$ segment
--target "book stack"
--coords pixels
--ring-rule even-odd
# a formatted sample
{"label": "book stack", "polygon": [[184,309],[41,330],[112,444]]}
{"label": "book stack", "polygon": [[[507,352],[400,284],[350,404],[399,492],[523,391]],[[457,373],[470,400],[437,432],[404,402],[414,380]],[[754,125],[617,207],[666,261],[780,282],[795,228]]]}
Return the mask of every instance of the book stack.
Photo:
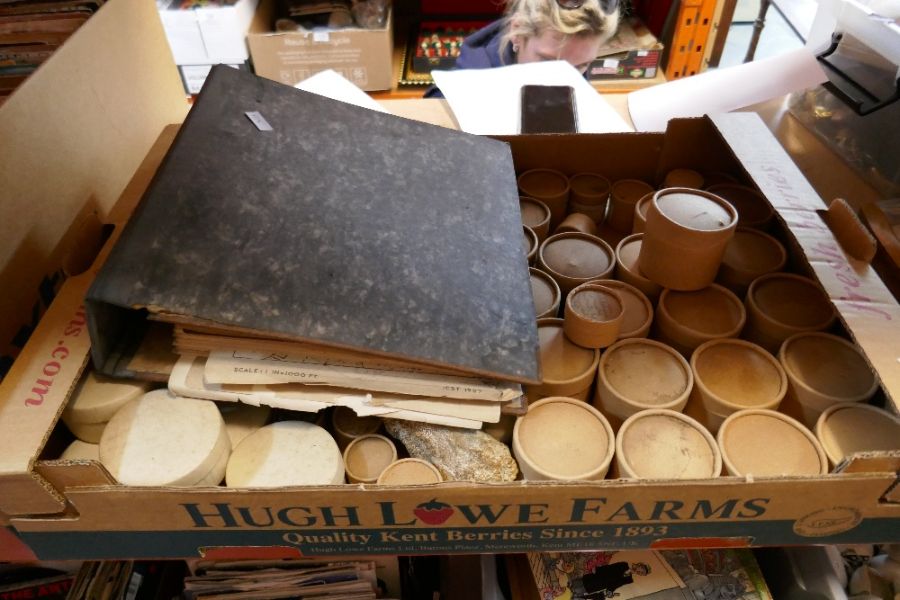
{"label": "book stack", "polygon": [[345,600],[375,600],[378,587],[374,562],[327,562],[304,560],[279,561],[200,562],[191,576],[185,578],[183,597],[189,600],[267,600],[275,598],[286,598],[310,600],[329,598]]}
{"label": "book stack", "polygon": [[97,10],[102,6],[105,0],[0,0],[0,103],[10,94],[73,33]]}
{"label": "book stack", "polygon": [[[95,367],[106,375],[168,380],[172,391],[183,396],[312,411],[335,405],[352,407],[357,413],[472,428],[500,420],[500,412],[523,410],[521,383],[539,383],[538,346],[529,273],[522,247],[518,196],[510,149],[501,142],[414,122],[317,96],[228,68],[215,68],[151,185],[86,295],[86,307]],[[154,348],[173,355],[171,361],[147,358]]]}

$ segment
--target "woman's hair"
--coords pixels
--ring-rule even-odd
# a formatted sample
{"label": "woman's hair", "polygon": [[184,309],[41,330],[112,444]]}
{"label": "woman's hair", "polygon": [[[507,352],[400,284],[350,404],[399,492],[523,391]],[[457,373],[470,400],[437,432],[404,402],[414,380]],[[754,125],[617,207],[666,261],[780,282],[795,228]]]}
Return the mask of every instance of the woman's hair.
{"label": "woman's hair", "polygon": [[[617,29],[619,16],[616,2],[593,0],[585,0],[580,8],[567,9],[560,7],[556,0],[509,0],[505,16],[507,23],[501,39],[501,57],[514,37],[531,38],[540,35],[547,30],[554,30],[566,35],[597,35],[605,39],[612,36]],[[611,13],[604,10],[603,4],[612,4]]]}

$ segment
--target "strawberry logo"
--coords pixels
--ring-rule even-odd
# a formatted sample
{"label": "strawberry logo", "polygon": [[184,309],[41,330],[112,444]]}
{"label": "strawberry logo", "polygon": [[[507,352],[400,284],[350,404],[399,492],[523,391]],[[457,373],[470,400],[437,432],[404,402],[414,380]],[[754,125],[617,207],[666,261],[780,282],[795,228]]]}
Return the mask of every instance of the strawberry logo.
{"label": "strawberry logo", "polygon": [[453,506],[433,499],[431,501],[420,504],[413,510],[414,514],[424,523],[430,525],[440,525],[447,521],[454,512]]}

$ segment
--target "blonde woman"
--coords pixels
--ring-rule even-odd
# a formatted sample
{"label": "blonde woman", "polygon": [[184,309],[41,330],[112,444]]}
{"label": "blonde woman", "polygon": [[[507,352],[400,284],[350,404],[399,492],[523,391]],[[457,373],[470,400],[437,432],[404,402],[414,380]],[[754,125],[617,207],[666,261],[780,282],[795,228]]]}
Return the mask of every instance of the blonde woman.
{"label": "blonde woman", "polygon": [[[456,69],[478,69],[549,60],[566,60],[583,74],[595,58],[602,43],[615,33],[618,23],[618,0],[509,0],[504,18],[494,22],[468,37],[463,43],[456,64]],[[437,90],[432,89],[426,95],[435,97]]]}

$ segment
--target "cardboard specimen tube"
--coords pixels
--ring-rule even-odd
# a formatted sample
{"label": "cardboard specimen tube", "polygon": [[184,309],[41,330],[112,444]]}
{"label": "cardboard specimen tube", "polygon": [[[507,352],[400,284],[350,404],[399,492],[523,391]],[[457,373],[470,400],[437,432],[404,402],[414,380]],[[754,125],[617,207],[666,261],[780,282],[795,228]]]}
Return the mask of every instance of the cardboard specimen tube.
{"label": "cardboard specimen tube", "polygon": [[645,195],[654,191],[653,187],[644,181],[635,179],[623,179],[613,183],[611,189],[609,213],[607,219],[607,224],[614,230],[624,234],[630,234],[633,229],[634,212],[636,203]]}
{"label": "cardboard specimen tube", "polygon": [[364,435],[376,433],[381,428],[382,422],[378,417],[361,417],[357,416],[353,409],[343,406],[336,406],[332,414],[331,424],[335,440],[340,448],[343,450],[356,438]]}
{"label": "cardboard specimen tube", "polygon": [[542,383],[535,386],[526,386],[526,394],[532,401],[549,396],[564,396],[586,400],[595,377],[600,355],[599,350],[580,347],[567,338],[564,332],[564,319],[547,318],[538,320],[539,349],[542,368]]}
{"label": "cardboard specimen tube", "polygon": [[835,308],[819,284],[805,277],[787,273],[772,273],[758,278],[751,283],[744,301],[747,314],[747,325],[741,336],[764,347],[773,354],[777,353],[782,343],[788,338],[798,333],[825,330],[831,326],[836,318]]}
{"label": "cardboard specimen tube", "polygon": [[393,442],[387,437],[376,434],[368,434],[354,439],[343,452],[343,456],[347,479],[351,483],[375,483],[384,470],[391,464],[397,460],[397,449]]}
{"label": "cardboard specimen tube", "polygon": [[646,338],[650,330],[654,314],[653,306],[645,294],[635,287],[622,281],[607,279],[591,282],[616,290],[619,294],[623,302],[624,310],[623,320],[618,337],[619,340],[630,338]]}
{"label": "cardboard specimen tube", "polygon": [[722,469],[721,454],[716,440],[705,427],[695,420],[679,412],[661,409],[651,409],[635,413],[624,422],[617,433],[615,460],[621,477],[639,479],[708,479],[718,477]]}
{"label": "cardboard specimen tube", "polygon": [[381,474],[376,481],[378,485],[416,485],[443,482],[443,476],[435,466],[424,460],[413,458],[408,458],[392,462]]}
{"label": "cardboard specimen tube", "polygon": [[597,227],[594,219],[587,215],[576,212],[570,213],[556,229],[554,233],[577,232],[593,235],[597,235]]}
{"label": "cardboard specimen tube", "polygon": [[530,405],[527,414],[517,419],[513,433],[512,450],[525,480],[599,480],[605,477],[614,454],[615,440],[611,426],[605,417],[589,404],[568,397],[549,397]]}
{"label": "cardboard specimen tube", "polygon": [[539,244],[538,238],[535,232],[527,226],[523,226],[524,241],[523,242],[527,261],[529,265],[533,265],[536,257]]}
{"label": "cardboard specimen tube", "polygon": [[735,208],[738,214],[740,224],[745,227],[761,229],[767,227],[771,222],[774,216],[774,210],[766,198],[759,192],[752,188],[743,185],[731,183],[724,183],[707,187],[707,191],[723,198]]}
{"label": "cardboard specimen tube", "polygon": [[649,279],[641,273],[638,263],[638,258],[642,247],[643,234],[636,233],[622,239],[617,246],[615,251],[616,259],[616,278],[629,284],[640,290],[653,302],[657,302],[662,291],[662,287]]}
{"label": "cardboard specimen tube", "polygon": [[536,318],[539,319],[550,317],[554,318],[557,317],[561,301],[561,292],[557,283],[550,275],[532,266],[529,270],[533,298],[535,306]]}
{"label": "cardboard specimen tube", "polygon": [[672,169],[667,173],[662,184],[662,188],[669,188],[676,187],[698,189],[702,189],[705,183],[703,175],[695,170],[684,168]]}
{"label": "cardboard specimen tube", "polygon": [[601,175],[593,173],[580,173],[574,175],[569,178],[570,191],[570,200],[581,205],[592,206],[599,206],[605,208],[608,202],[611,186],[609,180]]}
{"label": "cardboard specimen tube", "polygon": [[777,239],[761,231],[742,227],[738,227],[733,238],[728,242],[716,280],[716,282],[726,287],[743,299],[751,283],[760,276],[782,270],[786,264],[787,256],[785,248]]}
{"label": "cardboard specimen tube", "polygon": [[567,297],[564,318],[564,330],[567,337],[574,343],[587,348],[604,348],[616,342],[624,317],[624,303],[618,292],[613,289],[587,282],[575,288]]}
{"label": "cardboard specimen tube", "polygon": [[786,373],[791,392],[801,407],[804,422],[810,427],[814,426],[820,415],[833,405],[846,402],[863,402],[872,397],[878,389],[878,381],[859,348],[851,342],[834,335],[818,332],[807,332],[795,335],[785,341],[779,350],[778,358]]}
{"label": "cardboard specimen tube", "polygon": [[749,409],[734,413],[725,420],[718,432],[717,437],[725,469],[729,475],[742,477],[747,476],[823,475],[828,472],[828,460],[822,447],[812,433],[799,422],[786,415],[774,411],[761,409]]}
{"label": "cardboard specimen tube", "polygon": [[523,225],[531,228],[537,235],[540,243],[549,235],[551,214],[548,206],[544,203],[537,199],[524,196],[520,196],[520,209]]}
{"label": "cardboard specimen tube", "polygon": [[664,409],[681,411],[687,403],[693,384],[693,375],[689,364],[680,354],[670,347],[657,341],[638,338],[620,340],[604,352],[599,363],[597,385],[593,404],[606,413],[624,421],[634,414],[647,409]]}
{"label": "cardboard specimen tube", "polygon": [[832,466],[836,466],[853,453],[869,451],[888,451],[900,449],[900,417],[873,406],[861,403],[839,403],[825,410],[816,422],[815,433],[826,453]]}
{"label": "cardboard specimen tube", "polygon": [[646,216],[648,207],[656,191],[648,193],[644,196],[635,204],[633,222],[632,232],[636,234],[639,233],[643,233],[646,229]]}
{"label": "cardboard specimen tube", "polygon": [[518,178],[518,186],[522,195],[537,199],[546,204],[551,212],[550,229],[554,229],[564,218],[567,212],[570,190],[568,179],[564,173],[550,169],[532,169],[521,174]]}
{"label": "cardboard specimen tube", "polygon": [[607,278],[612,274],[615,264],[614,252],[606,242],[595,236],[577,232],[553,234],[543,242],[538,252],[538,266],[552,276],[559,286],[564,295],[579,285],[591,280]]}
{"label": "cardboard specimen tube", "polygon": [[733,293],[721,286],[714,284],[701,290],[686,292],[664,290],[660,298],[656,313],[656,328],[654,337],[674,347],[686,357],[690,356],[697,347],[710,340],[737,337],[746,323],[746,312],[743,304]]}
{"label": "cardboard specimen tube", "polygon": [[682,291],[692,291],[706,287],[714,281],[727,245],[733,234],[738,221],[736,210],[723,199],[707,192],[685,188],[669,188],[657,192],[648,206],[646,227],[638,262],[640,270],[647,278],[665,288]]}
{"label": "cardboard specimen tube", "polygon": [[698,347],[691,356],[690,362],[694,377],[694,391],[700,398],[706,414],[706,426],[715,433],[725,418],[737,411],[752,408],[776,410],[787,392],[787,376],[778,361],[763,348],[752,343],[736,339],[721,339],[707,342]]}

